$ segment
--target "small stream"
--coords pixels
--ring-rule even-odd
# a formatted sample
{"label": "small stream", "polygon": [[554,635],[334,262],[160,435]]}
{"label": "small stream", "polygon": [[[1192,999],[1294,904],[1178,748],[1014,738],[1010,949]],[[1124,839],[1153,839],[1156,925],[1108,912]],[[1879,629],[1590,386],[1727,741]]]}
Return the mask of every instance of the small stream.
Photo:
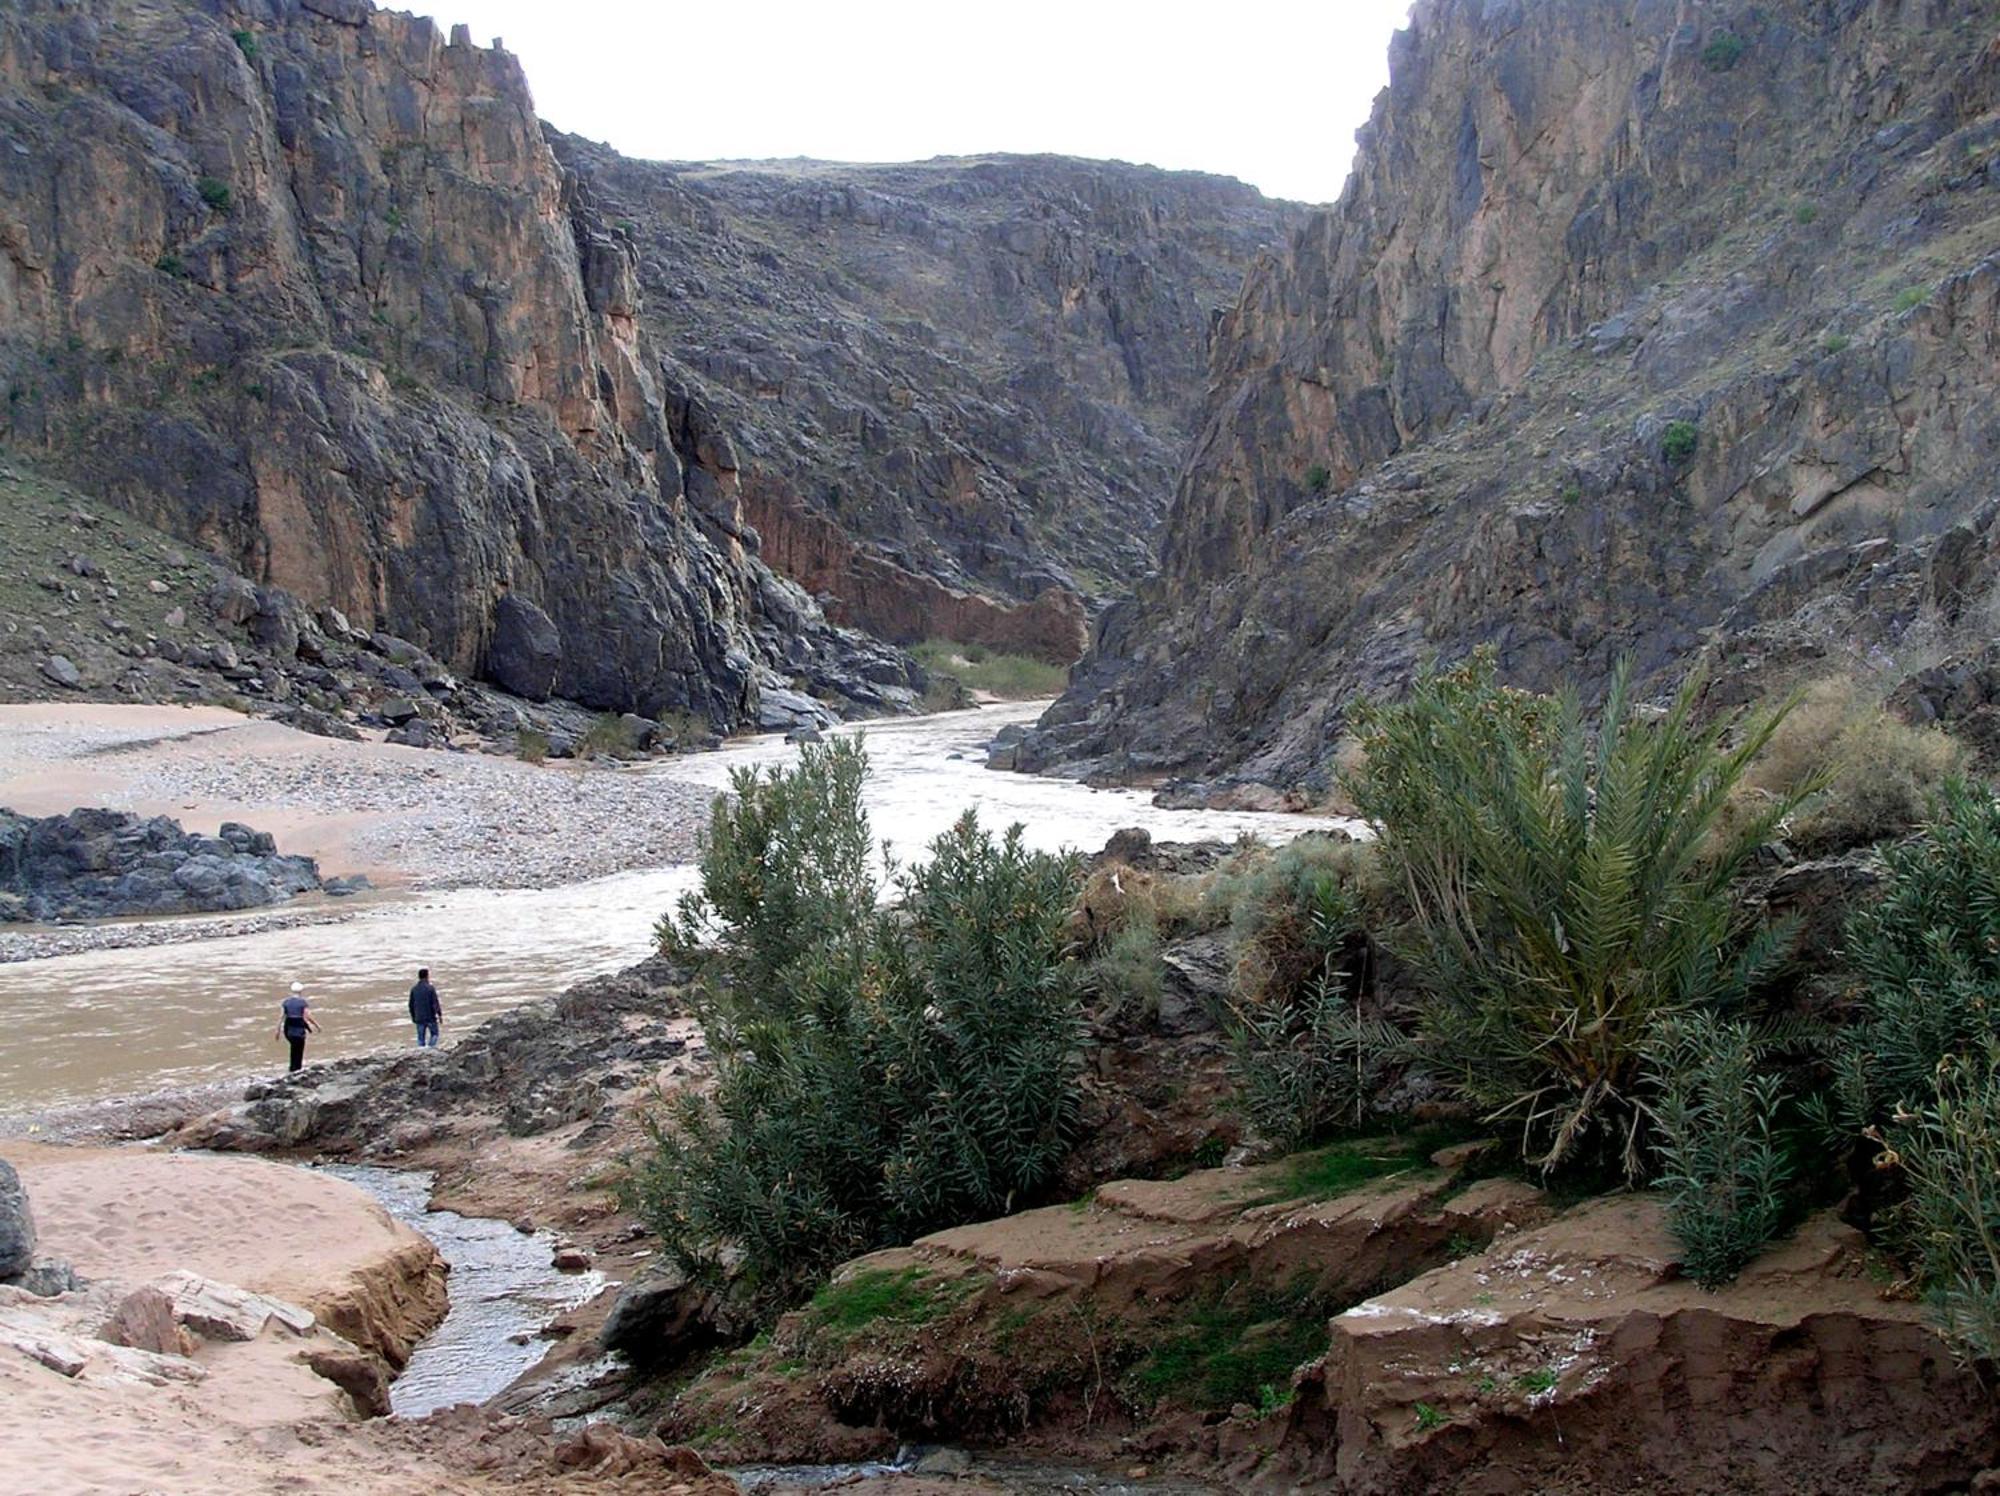
{"label": "small stream", "polygon": [[558,1315],[593,1298],[608,1282],[598,1271],[560,1272],[550,1265],[555,1242],[547,1232],[521,1233],[505,1222],[428,1208],[432,1179],[427,1173],[331,1163],[315,1166],[364,1189],[395,1218],[429,1238],[449,1265],[449,1309],[445,1319],[417,1348],[390,1391],[394,1414],[413,1418],[460,1403],[482,1403],[495,1396],[538,1363],[548,1347],[538,1334]]}

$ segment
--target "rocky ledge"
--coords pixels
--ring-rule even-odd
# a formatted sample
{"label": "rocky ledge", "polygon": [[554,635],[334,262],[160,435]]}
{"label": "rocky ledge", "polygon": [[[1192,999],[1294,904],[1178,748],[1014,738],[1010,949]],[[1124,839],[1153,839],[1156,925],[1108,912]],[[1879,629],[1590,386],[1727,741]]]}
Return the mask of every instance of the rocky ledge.
{"label": "rocky ledge", "polygon": [[50,921],[231,911],[265,907],[310,891],[351,892],[366,879],[323,881],[313,859],[278,853],[273,836],[234,822],[224,823],[215,837],[187,833],[177,820],[102,809],[80,809],[58,816],[31,819],[0,808],[0,921]]}

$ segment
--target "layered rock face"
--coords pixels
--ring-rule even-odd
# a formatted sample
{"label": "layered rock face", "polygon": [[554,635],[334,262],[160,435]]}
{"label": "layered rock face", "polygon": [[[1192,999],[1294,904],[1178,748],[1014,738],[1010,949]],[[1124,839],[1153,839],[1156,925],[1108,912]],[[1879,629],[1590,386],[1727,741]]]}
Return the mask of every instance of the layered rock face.
{"label": "layered rock face", "polygon": [[1020,753],[1022,766],[1110,776],[1161,774],[1319,785],[1354,693],[1394,691],[1424,659],[1491,644],[1512,681],[1598,688],[1621,655],[1661,680],[1706,650],[1756,670],[1894,665],[1975,609],[1993,583],[1989,536],[2000,379],[2000,49],[1991,18],[1941,0],[1698,5],[1677,0],[1421,0],[1392,49],[1392,84],[1378,100],[1347,192],[1256,271],[1216,334],[1206,414],[1175,494],[1159,578],[1106,616],[1069,695]]}
{"label": "layered rock face", "polygon": [[[483,668],[505,597],[539,613],[528,668],[548,689],[594,706],[693,711],[721,724],[752,713],[765,666],[818,685],[846,658],[880,663],[882,651],[830,629],[810,601],[747,558],[728,521],[690,510],[682,455],[695,453],[702,412],[661,389],[658,357],[640,330],[634,250],[600,224],[550,151],[512,56],[357,0],[195,0],[171,6],[26,0],[0,16],[0,375],[9,390],[0,434],[49,456],[79,481],[268,584],[420,645],[461,672]],[[519,663],[518,628],[503,636],[509,672]]]}
{"label": "layered rock face", "polygon": [[1070,661],[1084,644],[1084,596],[1106,598],[1150,569],[1166,498],[1199,405],[1210,322],[1237,295],[1246,267],[1299,212],[1226,178],[1056,157],[988,157],[876,167],[799,162],[679,165],[635,162],[575,138],[551,133],[556,155],[586,183],[599,213],[636,251],[643,325],[676,354],[685,391],[722,419],[700,462],[704,478],[732,490],[773,568],[827,599],[831,616],[900,643],[937,635]]}

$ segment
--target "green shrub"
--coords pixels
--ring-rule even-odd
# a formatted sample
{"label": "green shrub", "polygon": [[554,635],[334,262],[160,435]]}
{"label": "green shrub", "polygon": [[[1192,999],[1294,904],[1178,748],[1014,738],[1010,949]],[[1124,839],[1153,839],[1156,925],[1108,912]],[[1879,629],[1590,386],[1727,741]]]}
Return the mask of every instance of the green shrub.
{"label": "green shrub", "polygon": [[1573,480],[1564,485],[1561,491],[1561,500],[1567,505],[1574,505],[1581,501],[1583,491],[1580,483]]}
{"label": "green shrub", "polygon": [[1100,1002],[1114,1011],[1149,1019],[1157,1016],[1164,991],[1164,973],[1160,957],[1159,927],[1148,911],[1136,910],[1109,936],[1089,966],[1089,980]]}
{"label": "green shrub", "polygon": [[1732,70],[1741,59],[1747,49],[1747,43],[1743,38],[1725,29],[1713,33],[1701,52],[1701,61],[1706,68],[1714,73]]}
{"label": "green shrub", "polygon": [[1989,1358],[2000,1352],[2000,1137],[2000,842],[2000,807],[1985,788],[1954,780],[1941,789],[1921,836],[1886,849],[1881,897],[1849,918],[1846,949],[1859,981],[1859,1014],[1843,1034],[1834,1058],[1834,1082],[1816,1110],[1821,1126],[1838,1142],[1868,1141],[1877,1174],[1906,1185],[1905,1198],[1877,1217],[1884,1239],[1915,1266],[1945,1333],[1970,1356]]}
{"label": "green shrub", "polygon": [[1208,889],[1209,919],[1225,916],[1236,956],[1232,978],[1233,1000],[1227,1028],[1238,1101],[1259,1135],[1292,1149],[1366,1120],[1390,1070],[1398,1036],[1387,1023],[1362,1017],[1359,1007],[1371,952],[1364,917],[1374,889],[1374,857],[1369,845],[1305,836],[1271,853],[1259,847],[1238,853]]}
{"label": "green shrub", "polygon": [[1669,1223],[1683,1249],[1685,1273],[1704,1288],[1717,1288],[1731,1281],[1789,1222],[1792,1212],[1790,1168],[1775,1135],[1783,1093],[1782,1078],[1759,1069],[1759,1047],[1748,1024],[1722,1021],[1703,1011],[1669,1017],[1656,1026],[1649,1052],[1658,1097],[1655,1103],[1662,1171],[1657,1184],[1669,1194]]}
{"label": "green shrub", "polygon": [[1989,1362],[2000,1357],[2000,1045],[1988,1044],[1977,1054],[1953,1056],[1941,1062],[1934,1075],[1932,1099],[1893,1129],[1894,1150],[1910,1184],[1904,1224],[1933,1313],[1946,1337],[1969,1359]]}
{"label": "green shrub", "polygon": [[1322,464],[1314,464],[1305,473],[1305,485],[1308,491],[1316,497],[1323,496],[1331,489],[1332,474],[1329,468]]}
{"label": "green shrub", "polygon": [[166,251],[157,257],[153,268],[162,273],[177,277],[184,273],[184,264],[180,256],[172,251]]}
{"label": "green shrub", "polygon": [[1059,695],[1067,684],[1068,668],[1024,655],[995,651],[985,646],[934,639],[912,647],[910,653],[932,678],[932,684],[968,697],[970,692],[983,692],[1001,699],[1024,700]]}
{"label": "green shrub", "polygon": [[1823,353],[1830,356],[1843,352],[1852,345],[1853,341],[1852,337],[1844,334],[1832,334],[1824,338],[1821,345]]}
{"label": "green shrub", "polygon": [[233,194],[228,184],[216,178],[204,176],[198,179],[196,185],[198,194],[205,205],[216,212],[228,212],[232,206]]}
{"label": "green shrub", "polygon": [[533,727],[523,727],[516,733],[516,753],[521,760],[533,764],[539,764],[545,761],[552,746],[546,733]]}
{"label": "green shrub", "polygon": [[626,757],[637,750],[637,739],[633,729],[620,714],[607,712],[596,717],[578,741],[575,755],[581,759],[601,756],[612,757]]}
{"label": "green shrub", "polygon": [[1685,420],[1677,420],[1668,424],[1663,433],[1661,447],[1662,456],[1669,466],[1678,468],[1684,466],[1694,458],[1699,446],[1699,428],[1696,423]]}
{"label": "green shrub", "polygon": [[232,39],[246,59],[254,61],[258,54],[258,44],[254,33],[244,29],[235,29],[231,31]]}
{"label": "green shrub", "polygon": [[1819,215],[1819,208],[1815,203],[1805,202],[1796,205],[1793,210],[1793,215],[1794,222],[1801,226],[1810,226],[1815,223]]}
{"label": "green shrub", "polygon": [[1859,983],[1860,1012],[1848,1030],[1838,1061],[1832,1121],[1849,1138],[1931,1105],[1941,1064],[1980,1055],[2000,1038],[2000,807],[1985,789],[1952,779],[1939,791],[1921,837],[1886,848],[1880,897],[1851,916],[1846,930],[1846,955]]}
{"label": "green shrub", "polygon": [[1284,999],[1238,1005],[1230,1022],[1231,1066],[1239,1104],[1259,1136],[1288,1149],[1304,1146],[1337,1131],[1365,1125],[1391,1073],[1402,1036],[1387,1022],[1363,1017],[1343,978],[1329,977],[1314,981],[1303,994]]}
{"label": "green shrub", "polygon": [[1422,674],[1405,702],[1360,711],[1367,761],[1349,788],[1357,807],[1379,829],[1381,857],[1413,913],[1399,941],[1426,989],[1416,1015],[1418,1052],[1439,1077],[1493,1121],[1519,1128],[1523,1153],[1547,1171],[1568,1163],[1616,1164],[1629,1177],[1643,1173],[1650,1085],[1642,1061],[1655,1024],[1677,1014],[1727,1008],[1773,965],[1780,942],[1734,899],[1737,879],[1792,805],[1781,799],[1717,834],[1733,791],[1776,727],[1779,713],[1743,725],[1695,722],[1698,679],[1689,681],[1662,715],[1635,711],[1627,668],[1621,665],[1594,733],[1573,693],[1546,699],[1499,687],[1487,653],[1451,671]]}
{"label": "green shrub", "polygon": [[712,940],[730,978],[763,1007],[782,994],[793,965],[850,937],[873,915],[879,891],[868,866],[871,842],[861,796],[867,772],[866,750],[860,741],[844,738],[802,746],[796,767],[740,768],[732,774],[730,798],[717,797],[697,857],[701,889],[680,899],[676,913],[656,926],[663,949],[692,955]]}
{"label": "green shrub", "polygon": [[1893,302],[1893,310],[1899,314],[1913,309],[1925,303],[1930,298],[1931,288],[1924,286],[1911,286],[1898,293]]}
{"label": "green shrub", "polygon": [[968,815],[932,845],[930,861],[899,875],[900,911],[877,912],[865,862],[870,837],[858,794],[866,759],[851,743],[806,749],[796,769],[738,776],[736,802],[719,801],[702,854],[703,892],[671,923],[677,943],[704,926],[719,926],[722,947],[693,1000],[718,1062],[712,1095],[676,1094],[649,1123],[652,1146],[633,1163],[623,1198],[682,1269],[713,1279],[740,1253],[742,1287],[767,1311],[791,1303],[835,1262],[936,1229],[1015,1208],[1050,1183],[1074,1131],[1080,1031],[1074,969],[1060,958],[1064,929],[1079,881],[1075,861],[1025,850],[1017,828],[997,843]]}

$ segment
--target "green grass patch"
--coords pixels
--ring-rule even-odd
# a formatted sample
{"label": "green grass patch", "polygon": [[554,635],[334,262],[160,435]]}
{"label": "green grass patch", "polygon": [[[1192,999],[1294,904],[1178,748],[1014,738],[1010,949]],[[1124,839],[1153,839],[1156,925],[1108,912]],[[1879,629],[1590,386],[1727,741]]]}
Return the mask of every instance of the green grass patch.
{"label": "green grass patch", "polygon": [[1406,1135],[1346,1140],[1291,1155],[1279,1162],[1273,1186],[1254,1203],[1265,1204],[1304,1199],[1318,1200],[1339,1197],[1369,1183],[1394,1176],[1434,1172],[1427,1159],[1440,1147],[1459,1139],[1456,1131],[1447,1127],[1421,1128]]}
{"label": "green grass patch", "polygon": [[993,650],[986,646],[935,639],[911,647],[910,653],[936,681],[955,683],[966,692],[980,692],[1007,700],[1032,699],[1059,695],[1068,683],[1068,668],[1027,656]]}
{"label": "green grass patch", "polygon": [[808,1317],[813,1329],[849,1333],[878,1322],[912,1325],[926,1323],[944,1313],[963,1294],[951,1285],[933,1279],[925,1270],[913,1266],[901,1269],[867,1269],[821,1288],[808,1306]]}
{"label": "green grass patch", "polygon": [[1910,286],[1899,292],[1893,301],[1893,310],[1899,314],[1914,309],[1928,300],[1931,294],[1931,288],[1924,286]]}
{"label": "green grass patch", "polygon": [[1241,1403],[1272,1410],[1289,1400],[1290,1377],[1297,1367],[1324,1352],[1327,1342],[1326,1316],[1331,1306],[1316,1302],[1308,1289],[1260,1290],[1241,1284],[1216,1296],[1189,1305],[1181,1321],[1163,1333],[1146,1356],[1127,1373],[1126,1387],[1135,1400],[1150,1404],[1174,1402],[1200,1410],[1225,1410]]}

